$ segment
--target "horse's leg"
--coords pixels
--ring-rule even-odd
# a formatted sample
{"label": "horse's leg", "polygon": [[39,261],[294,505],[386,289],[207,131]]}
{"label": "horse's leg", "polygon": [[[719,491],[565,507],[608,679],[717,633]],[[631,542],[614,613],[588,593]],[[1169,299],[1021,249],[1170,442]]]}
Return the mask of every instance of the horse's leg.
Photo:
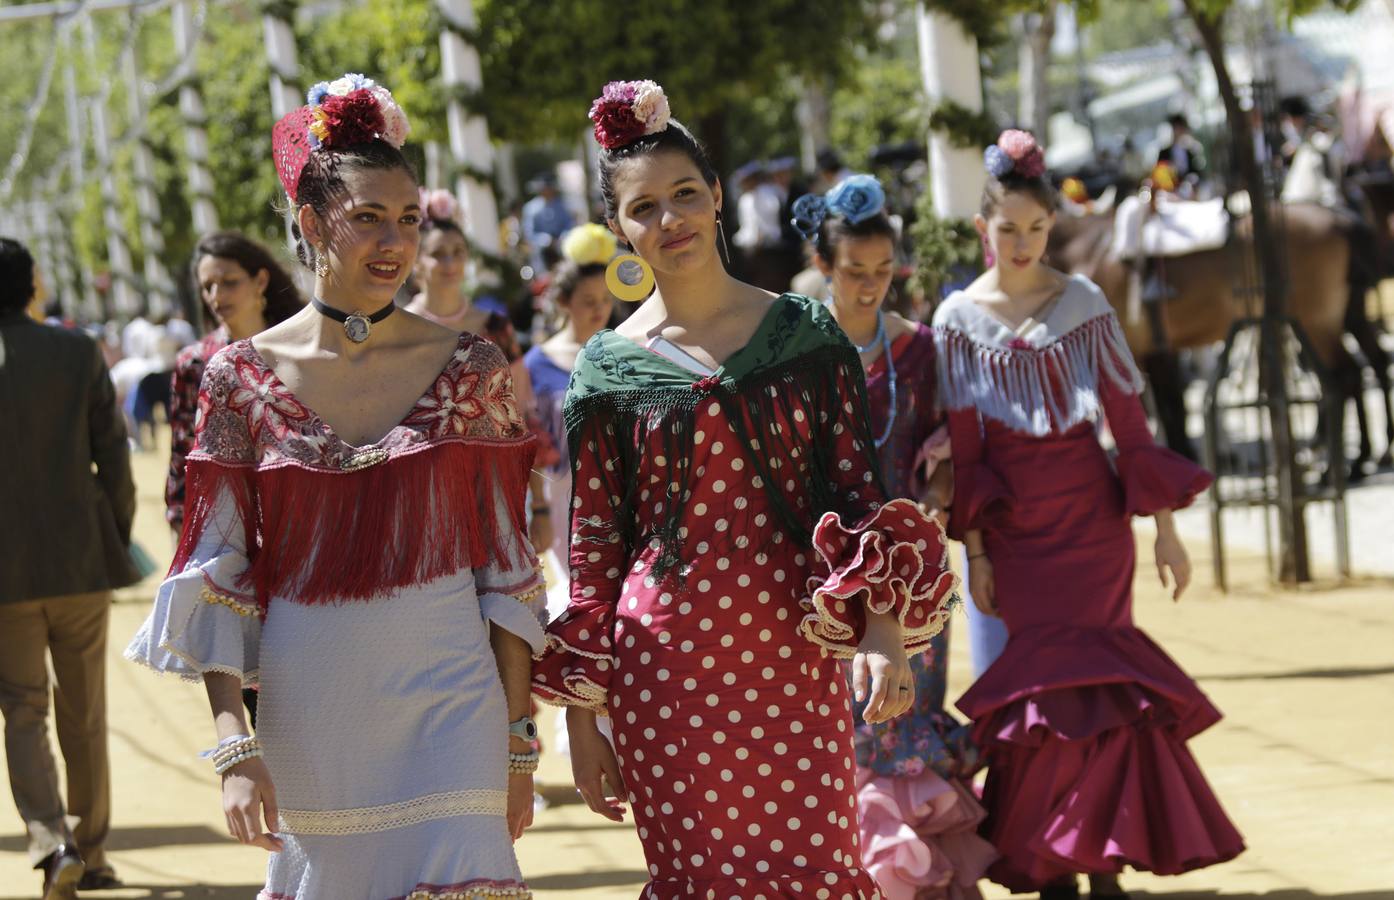
{"label": "horse's leg", "polygon": [[1143,359],[1143,365],[1153,392],[1159,421],[1167,447],[1191,460],[1198,460],[1197,452],[1186,431],[1185,382],[1181,372],[1178,353],[1169,350],[1146,354]]}
{"label": "horse's leg", "polygon": [[[1356,459],[1350,462],[1347,481],[1352,484],[1366,478],[1365,467],[1371,456],[1368,419],[1362,396],[1363,379],[1360,367],[1349,353],[1340,347],[1333,371],[1335,385],[1339,401],[1335,406],[1336,412],[1335,419],[1331,426],[1336,437],[1335,444],[1344,456],[1344,428],[1347,401],[1354,401],[1360,434],[1360,452]],[[1342,464],[1343,459],[1329,460],[1330,465]]]}
{"label": "horse's leg", "polygon": [[[1362,286],[1353,286],[1351,300],[1345,319],[1345,327],[1357,343],[1366,361],[1373,371],[1379,386],[1386,416],[1386,448],[1378,463],[1382,467],[1389,466],[1394,448],[1394,381],[1390,376],[1391,359],[1380,343],[1378,335],[1363,306],[1365,290]],[[1370,440],[1366,432],[1367,428],[1362,419],[1362,456],[1367,458],[1373,454],[1369,449]],[[1363,406],[1358,399],[1357,412],[1363,412]]]}

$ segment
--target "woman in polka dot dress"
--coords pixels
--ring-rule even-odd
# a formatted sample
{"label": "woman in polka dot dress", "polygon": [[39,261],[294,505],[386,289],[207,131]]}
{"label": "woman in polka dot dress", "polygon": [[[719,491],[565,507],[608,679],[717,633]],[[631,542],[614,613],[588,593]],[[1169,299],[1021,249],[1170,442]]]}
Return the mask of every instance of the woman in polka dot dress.
{"label": "woman in polka dot dress", "polygon": [[[574,471],[571,607],[549,628],[548,649],[534,669],[534,690],[547,702],[568,704],[574,775],[590,808],[617,821],[625,810],[601,783],[632,805],[651,875],[644,898],[880,898],[880,893],[859,860],[849,691],[839,659],[851,658],[870,721],[882,721],[909,709],[914,695],[905,649],[922,649],[941,628],[955,581],[947,570],[942,529],[907,500],[885,502],[868,429],[862,369],[854,351],[823,306],[795,294],[776,297],[730,278],[716,250],[722,190],[703,151],[685,128],[667,118],[667,102],[652,82],[611,84],[591,112],[603,150],[600,175],[610,227],[656,272],[657,290],[618,331],[602,330],[586,344],[564,410]],[[597,732],[596,716],[609,714],[614,727],[614,750]]]}

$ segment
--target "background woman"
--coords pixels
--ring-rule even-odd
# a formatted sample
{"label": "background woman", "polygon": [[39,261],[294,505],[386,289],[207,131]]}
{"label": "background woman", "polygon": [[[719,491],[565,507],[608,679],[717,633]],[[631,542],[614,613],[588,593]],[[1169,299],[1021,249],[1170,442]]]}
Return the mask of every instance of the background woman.
{"label": "background woman", "polygon": [[[549,548],[554,554],[554,569],[561,597],[567,597],[569,508],[571,493],[571,472],[563,416],[563,402],[570,377],[581,349],[594,334],[611,323],[615,300],[605,282],[606,267],[619,248],[613,234],[603,226],[589,223],[570,230],[560,242],[563,259],[554,272],[549,287],[549,301],[566,319],[556,334],[527,352],[523,359],[532,382],[539,418],[554,446],[558,448],[557,463],[546,468],[548,507],[533,506],[532,516],[547,515],[551,517],[553,538]],[[559,614],[564,603],[553,614]]]}
{"label": "background woman", "polygon": [[[837,183],[824,198],[811,195],[795,202],[795,225],[813,241],[815,267],[827,278],[833,315],[858,352],[866,372],[872,433],[889,496],[924,502],[931,511],[945,508],[951,489],[951,466],[935,464],[948,456],[948,441],[936,404],[935,344],[929,328],[883,309],[896,267],[896,232],[884,209],[884,191],[872,175],[852,175]],[[909,713],[876,726],[865,722],[854,706],[861,858],[889,900],[979,897],[976,883],[996,855],[974,832],[985,814],[966,783],[979,764],[966,728],[944,710],[949,632],[946,625],[923,652],[909,657],[915,681],[915,702]]]}
{"label": "background woman", "polygon": [[[617,331],[603,330],[590,339],[578,361],[565,407],[574,478],[571,606],[552,626],[533,684],[542,699],[566,704],[576,785],[593,811],[619,821],[624,797],[632,805],[651,874],[647,898],[877,896],[857,852],[849,691],[838,657],[853,659],[857,700],[870,696],[866,717],[875,722],[901,714],[914,700],[905,647],[920,649],[940,629],[955,579],[942,568],[942,530],[907,500],[884,502],[868,426],[862,372],[855,353],[822,305],[791,295],[776,297],[730,277],[717,251],[723,193],[706,155],[688,131],[669,117],[668,102],[656,83],[611,82],[590,112],[601,148],[600,180],[609,226],[636,255],[612,263],[615,283],[626,287],[624,264],[650,273],[638,283],[635,300],[656,289]],[[609,713],[616,738],[613,751],[595,726],[597,712]]]}
{"label": "background woman", "polygon": [[[524,495],[533,449],[511,393],[508,365],[494,345],[397,310],[392,300],[417,256],[421,213],[416,179],[400,150],[409,126],[390,93],[360,75],[312,87],[309,104],[278,121],[272,140],[278,174],[296,212],[300,257],[316,271],[313,306],[252,338],[231,344],[209,361],[200,393],[197,447],[187,460],[187,520],[173,565],[151,615],[126,652],[134,660],[205,683],[220,741],[211,758],[221,780],[229,831],[242,842],[272,851],[263,896],[376,900],[409,896],[518,896],[526,893],[510,845],[532,817],[533,725],[527,717],[530,654],[542,644],[541,628],[524,604],[543,589],[524,529]],[[248,734],[237,689],[261,683],[257,736]]]}
{"label": "background woman", "polygon": [[[1171,579],[1178,599],[1190,580],[1190,566],[1171,517],[1210,483],[1210,474],[1153,443],[1139,399],[1142,383],[1114,313],[1098,288],[1080,276],[1066,276],[1041,262],[1056,208],[1040,151],[1029,134],[1009,130],[985,154],[989,177],[977,224],[996,262],[978,279],[938,308],[940,392],[949,414],[955,481],[951,529],[966,537],[973,602],[1006,621],[1009,637],[1004,653],[957,703],[974,721],[974,737],[988,757],[986,836],[1002,855],[989,877],[1016,892],[1039,890],[1044,898],[1075,897],[1077,873],[1088,873],[1093,898],[1121,896],[1116,876],[1125,865],[1171,875],[1228,859],[1244,847],[1186,746],[1186,740],[1218,721],[1220,714],[1182,670],[1133,623],[1131,587],[1136,560],[1130,516],[1153,515],[1157,523],[1156,568],[1164,586]],[[1119,453],[1112,462],[1099,443],[1096,422],[1105,420]]]}
{"label": "background woman", "polygon": [[[516,331],[507,316],[473,305],[464,288],[469,252],[467,240],[458,220],[458,205],[448,190],[421,191],[421,206],[423,211],[421,248],[413,273],[420,290],[407,306],[407,310],[456,332],[481,335],[494,342],[504,353],[511,367],[515,397],[531,431],[539,438],[537,460],[539,469],[555,466],[560,456],[538,417],[536,402],[528,369]],[[544,548],[552,544],[554,532],[549,510],[546,480],[539,470],[530,478],[530,537],[535,546]],[[541,616],[544,600],[538,597],[533,609]]]}
{"label": "background woman", "polygon": [[304,303],[292,279],[266,248],[237,231],[220,231],[202,237],[194,249],[190,271],[196,292],[218,327],[196,343],[181,350],[176,359],[172,383],[169,421],[172,433],[170,466],[166,487],[167,519],[177,538],[183,524],[185,461],[193,446],[199,387],[207,361],[228,343],[246,339],[302,310]]}

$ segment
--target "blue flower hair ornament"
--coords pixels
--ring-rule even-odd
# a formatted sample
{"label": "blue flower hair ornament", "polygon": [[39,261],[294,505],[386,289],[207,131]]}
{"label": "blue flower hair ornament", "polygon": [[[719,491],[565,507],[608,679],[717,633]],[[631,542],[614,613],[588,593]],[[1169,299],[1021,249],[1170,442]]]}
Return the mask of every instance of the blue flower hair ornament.
{"label": "blue flower hair ornament", "polygon": [[853,174],[841,180],[823,197],[815,195],[806,195],[798,199],[792,206],[792,225],[808,240],[813,240],[827,215],[836,215],[855,225],[872,218],[884,210],[885,194],[878,180],[873,176],[866,174]]}

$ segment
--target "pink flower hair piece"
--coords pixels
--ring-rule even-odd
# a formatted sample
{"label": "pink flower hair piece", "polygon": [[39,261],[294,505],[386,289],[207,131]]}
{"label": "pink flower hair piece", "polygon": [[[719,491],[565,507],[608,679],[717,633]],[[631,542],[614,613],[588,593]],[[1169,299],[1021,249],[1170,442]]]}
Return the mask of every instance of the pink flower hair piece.
{"label": "pink flower hair piece", "polygon": [[1026,178],[1037,178],[1045,174],[1045,163],[1043,153],[1035,139],[1029,132],[1016,129],[1010,129],[1003,132],[999,137],[997,145],[1014,162],[1013,171],[1016,175]]}
{"label": "pink flower hair piece", "polygon": [[668,102],[660,86],[649,80],[634,81],[613,81],[604,86],[601,96],[594,101],[588,116],[595,123],[594,132],[596,140],[604,149],[611,150],[630,144],[645,135],[653,134],[666,129],[670,118]]}
{"label": "pink flower hair piece", "polygon": [[420,192],[420,205],[427,218],[434,221],[455,221],[458,209],[458,205],[453,195],[447,189],[436,189],[428,190],[423,188]]}

